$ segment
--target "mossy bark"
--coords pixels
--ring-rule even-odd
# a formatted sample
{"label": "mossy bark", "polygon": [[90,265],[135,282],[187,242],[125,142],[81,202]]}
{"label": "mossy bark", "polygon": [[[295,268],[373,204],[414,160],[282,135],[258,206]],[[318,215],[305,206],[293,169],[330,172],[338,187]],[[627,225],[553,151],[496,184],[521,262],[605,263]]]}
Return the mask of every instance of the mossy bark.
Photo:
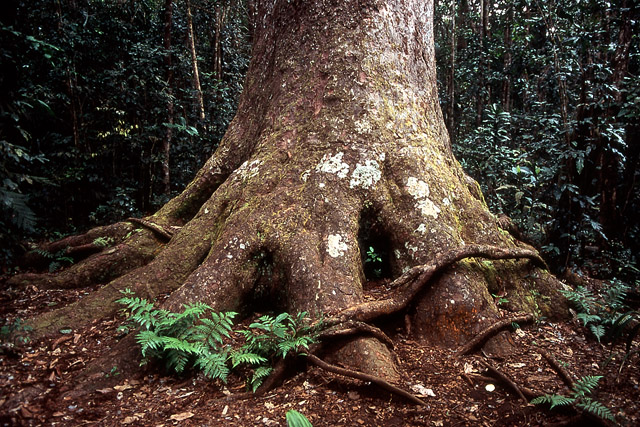
{"label": "mossy bark", "polygon": [[[41,333],[54,332],[60,326],[86,321],[92,316],[113,314],[118,291],[127,287],[148,297],[171,292],[166,307],[178,309],[183,302],[202,301],[219,310],[287,310],[334,315],[363,302],[364,275],[359,237],[365,235],[388,255],[383,263],[394,278],[416,265],[426,264],[440,253],[470,244],[485,244],[515,249],[523,245],[499,228],[496,218],[489,213],[475,182],[467,177],[452,153],[437,98],[433,40],[432,2],[421,0],[365,1],[296,0],[290,1],[258,1],[254,15],[253,54],[238,112],[220,146],[184,192],[147,220],[166,226],[182,226],[166,244],[149,230],[141,230],[139,239],[156,241],[153,253],[103,287],[95,296],[34,320]],[[491,294],[497,289],[508,291],[512,310],[554,312],[554,306],[541,303],[540,292],[557,301],[553,285],[538,292],[534,279],[520,280],[536,275],[549,281],[548,273],[523,261],[493,261],[491,275],[480,261],[467,261],[439,275],[407,310],[413,315],[414,330],[434,342],[455,346],[478,330],[478,318],[487,323],[499,315]],[[333,351],[342,362],[393,381],[399,379],[389,348],[373,337],[360,337],[342,342]],[[123,244],[131,244],[137,237],[128,237]]]}

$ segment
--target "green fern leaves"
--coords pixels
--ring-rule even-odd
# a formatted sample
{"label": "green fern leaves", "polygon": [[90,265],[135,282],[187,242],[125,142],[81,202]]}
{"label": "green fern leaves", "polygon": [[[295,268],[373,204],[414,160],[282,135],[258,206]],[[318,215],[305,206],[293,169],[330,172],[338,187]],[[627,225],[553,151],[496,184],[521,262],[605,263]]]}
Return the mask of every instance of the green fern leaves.
{"label": "green fern leaves", "polygon": [[120,328],[124,330],[137,329],[136,340],[141,347],[142,365],[151,359],[162,360],[170,371],[181,373],[191,366],[202,371],[205,376],[211,379],[219,379],[225,382],[231,370],[243,366],[253,372],[247,384],[254,392],[272,372],[272,365],[276,358],[284,358],[291,353],[300,354],[314,342],[319,326],[312,328],[306,313],[300,313],[295,316],[283,313],[275,317],[264,315],[249,325],[249,329],[237,331],[245,338],[245,344],[235,350],[225,343],[232,331],[235,312],[215,313],[208,305],[201,303],[185,304],[183,312],[177,313],[155,308],[153,304],[145,299],[137,297],[128,289],[122,292],[124,296],[116,301],[123,306],[128,315],[128,324]]}
{"label": "green fern leaves", "polygon": [[176,313],[154,308],[153,304],[142,298],[136,297],[128,290],[122,292],[125,296],[117,301],[129,312],[129,322],[132,327],[139,329],[135,339],[140,346],[144,364],[150,359],[161,359],[170,371],[182,373],[189,365],[201,369],[208,378],[226,381],[229,371],[227,366],[228,350],[222,347],[224,337],[229,338],[235,312],[219,313],[212,312],[210,307],[204,303],[184,304],[184,312]]}
{"label": "green fern leaves", "polygon": [[605,406],[601,403],[588,396],[595,390],[602,376],[584,376],[574,384],[570,397],[559,395],[545,395],[537,397],[530,402],[533,404],[549,404],[551,409],[560,406],[574,405],[577,407],[604,419],[615,421],[610,409]]}

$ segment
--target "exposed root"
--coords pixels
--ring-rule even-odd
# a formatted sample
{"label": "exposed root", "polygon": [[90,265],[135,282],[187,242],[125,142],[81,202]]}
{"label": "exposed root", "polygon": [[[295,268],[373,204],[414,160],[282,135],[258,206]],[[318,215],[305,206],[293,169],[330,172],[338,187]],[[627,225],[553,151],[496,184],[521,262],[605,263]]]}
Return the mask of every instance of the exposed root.
{"label": "exposed root", "polygon": [[324,330],[320,333],[318,338],[321,340],[326,340],[330,338],[341,337],[363,333],[370,335],[376,338],[380,341],[386,344],[389,349],[394,350],[394,343],[383,331],[376,327],[362,322],[352,321],[348,321],[343,324],[339,325],[340,327],[335,327]]}
{"label": "exposed root", "polygon": [[326,362],[312,354],[308,354],[307,359],[317,366],[329,372],[373,383],[390,392],[405,398],[418,405],[426,406],[426,403],[414,395],[388,382],[377,376],[366,374],[348,369],[339,367]]}
{"label": "exposed root", "polygon": [[157,224],[146,219],[136,218],[131,217],[126,219],[127,221],[144,226],[158,235],[163,238],[167,241],[171,240],[176,231],[180,230],[181,227],[173,226],[175,227],[168,227]]}
{"label": "exposed root", "polygon": [[99,283],[106,283],[119,277],[136,268],[148,264],[155,256],[156,252],[162,245],[148,231],[132,237],[128,240],[115,246],[101,251],[92,255],[80,263],[74,264],[67,268],[54,274],[48,273],[28,273],[17,275],[7,281],[8,286],[25,286],[32,285],[42,289],[74,289],[93,285]]}
{"label": "exposed root", "polygon": [[502,319],[493,324],[481,332],[479,334],[455,352],[459,355],[464,355],[471,352],[481,345],[492,336],[513,323],[524,323],[533,321],[534,318],[532,314],[525,315]]}
{"label": "exposed root", "polygon": [[117,243],[123,241],[125,238],[133,229],[132,225],[125,222],[120,222],[106,226],[95,227],[83,234],[70,236],[57,241],[40,244],[32,248],[32,250],[24,255],[21,263],[30,267],[46,267],[51,260],[51,256],[58,255],[72,255],[76,261],[95,252],[105,249],[105,246],[94,243],[98,239],[109,239]]}
{"label": "exposed root", "polygon": [[555,360],[548,352],[543,349],[539,349],[540,354],[544,357],[555,372],[561,377],[563,381],[569,388],[573,388],[574,382],[570,373]]}
{"label": "exposed root", "polygon": [[479,361],[489,372],[495,376],[513,390],[520,398],[526,405],[528,402],[527,398],[524,395],[519,386],[508,377],[496,368],[492,366],[489,362],[485,361]]}
{"label": "exposed root", "polygon": [[439,255],[431,263],[414,267],[392,282],[389,286],[398,290],[393,295],[384,299],[366,302],[347,308],[324,322],[330,325],[341,323],[347,320],[356,320],[367,322],[384,315],[388,315],[399,311],[405,308],[436,273],[440,272],[454,263],[468,257],[476,257],[496,260],[505,259],[518,259],[522,258],[529,259],[541,266],[545,265],[539,254],[533,250],[523,249],[504,249],[492,246],[482,245],[469,245],[454,249]]}

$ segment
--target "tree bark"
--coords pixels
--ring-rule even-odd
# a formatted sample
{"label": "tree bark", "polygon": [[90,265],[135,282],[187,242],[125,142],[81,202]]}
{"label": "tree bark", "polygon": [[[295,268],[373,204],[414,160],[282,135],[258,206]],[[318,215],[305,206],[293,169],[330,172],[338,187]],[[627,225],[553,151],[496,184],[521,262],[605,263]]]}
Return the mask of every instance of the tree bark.
{"label": "tree bark", "polygon": [[[349,321],[349,312],[367,321],[400,311],[410,314],[419,338],[457,347],[500,317],[490,293],[507,292],[512,310],[553,316],[563,308],[555,283],[541,265],[537,253],[502,230],[482,199],[477,183],[466,176],[451,151],[437,95],[431,0],[359,0],[257,1],[256,5],[251,63],[236,115],[219,147],[183,192],[145,221],[173,231],[170,241],[144,225],[134,236],[156,250],[101,289],[95,297],[87,296],[72,306],[48,313],[32,321],[39,335],[55,332],[62,325],[77,325],[92,318],[114,313],[118,291],[126,287],[147,298],[170,292],[165,308],[178,309],[189,300],[207,303],[216,310],[309,312]],[[334,342],[327,359],[393,383],[400,379],[390,348],[374,336],[358,336]],[[371,305],[365,305],[363,254],[368,245],[383,255],[386,269],[402,286],[396,294]],[[137,247],[132,236],[118,244]],[[489,257],[493,262],[468,257]]]}

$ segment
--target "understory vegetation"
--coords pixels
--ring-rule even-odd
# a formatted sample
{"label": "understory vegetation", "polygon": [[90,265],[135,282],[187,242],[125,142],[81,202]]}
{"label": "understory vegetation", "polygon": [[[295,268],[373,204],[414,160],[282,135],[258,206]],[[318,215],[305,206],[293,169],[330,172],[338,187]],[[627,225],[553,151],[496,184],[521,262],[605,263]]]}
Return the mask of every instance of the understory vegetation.
{"label": "understory vegetation", "polygon": [[[244,367],[252,372],[247,381],[247,387],[254,392],[273,371],[273,366],[278,358],[284,359],[289,355],[297,355],[306,350],[315,342],[321,322],[312,327],[306,312],[301,312],[294,316],[287,313],[282,313],[274,317],[270,315],[263,315],[249,325],[247,329],[233,331],[233,319],[237,316],[235,312],[215,313],[208,305],[201,303],[185,304],[183,312],[177,313],[155,308],[153,304],[142,298],[136,297],[128,288],[117,302],[123,305],[128,313],[127,325],[121,327],[122,331],[128,332],[130,328],[138,329],[136,340],[141,347],[142,365],[153,359],[163,362],[168,370],[180,374],[190,367],[203,372],[207,378],[220,380],[226,382],[231,369],[239,370]],[[232,346],[230,333],[244,337],[244,343],[239,346]]]}

